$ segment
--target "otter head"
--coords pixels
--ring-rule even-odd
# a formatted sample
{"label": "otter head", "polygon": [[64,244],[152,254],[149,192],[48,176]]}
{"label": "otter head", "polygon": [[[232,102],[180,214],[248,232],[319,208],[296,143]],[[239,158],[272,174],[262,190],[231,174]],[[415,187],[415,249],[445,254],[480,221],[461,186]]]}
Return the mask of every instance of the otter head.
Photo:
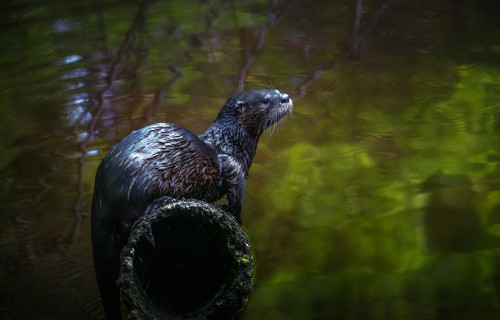
{"label": "otter head", "polygon": [[293,108],[292,101],[287,94],[278,91],[273,89],[262,89],[258,90],[248,91],[234,94],[226,103],[219,114],[218,120],[228,121],[243,127],[248,133],[258,138],[265,130],[280,120],[286,115],[292,112]]}

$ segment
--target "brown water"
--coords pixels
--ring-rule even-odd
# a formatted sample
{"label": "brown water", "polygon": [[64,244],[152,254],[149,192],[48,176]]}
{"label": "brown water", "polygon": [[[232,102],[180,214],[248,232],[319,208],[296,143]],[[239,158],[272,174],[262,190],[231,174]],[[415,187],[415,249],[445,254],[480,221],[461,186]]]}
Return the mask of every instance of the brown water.
{"label": "brown water", "polygon": [[274,87],[293,96],[296,112],[274,134],[263,137],[247,184],[243,214],[244,223],[254,249],[257,266],[255,290],[239,319],[495,319],[500,313],[500,87],[500,5],[494,0],[402,1],[364,1],[343,1],[153,1],[6,2],[0,6],[0,206],[2,221],[0,225],[0,319],[86,319],[103,317],[92,266],[89,213],[96,167],[113,144],[133,130],[155,122],[176,122],[198,133],[207,128],[222,104],[235,90]]}

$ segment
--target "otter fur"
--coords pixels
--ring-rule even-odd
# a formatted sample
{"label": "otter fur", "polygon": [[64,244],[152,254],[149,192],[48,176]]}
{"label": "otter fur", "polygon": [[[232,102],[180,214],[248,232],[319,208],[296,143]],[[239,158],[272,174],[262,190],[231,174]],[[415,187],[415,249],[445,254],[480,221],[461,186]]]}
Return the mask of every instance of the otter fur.
{"label": "otter fur", "polygon": [[91,217],[92,241],[95,270],[107,319],[121,319],[121,310],[119,292],[116,282],[119,276],[120,254],[135,222],[148,211],[148,206],[155,201],[189,198],[213,202],[227,196],[227,209],[241,225],[241,211],[246,178],[254,156],[259,138],[264,131],[292,111],[292,102],[288,95],[272,89],[263,89],[234,94],[224,105],[217,117],[208,130],[198,136],[175,124],[163,123],[154,124],[133,132],[118,143],[101,162],[96,174]]}

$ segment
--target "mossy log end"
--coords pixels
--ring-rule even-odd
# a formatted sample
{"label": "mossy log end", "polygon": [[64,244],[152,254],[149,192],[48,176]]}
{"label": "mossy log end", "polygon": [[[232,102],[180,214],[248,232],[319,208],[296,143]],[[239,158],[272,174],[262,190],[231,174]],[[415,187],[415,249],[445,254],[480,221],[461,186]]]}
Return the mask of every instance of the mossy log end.
{"label": "mossy log end", "polygon": [[253,273],[253,259],[247,236],[242,228],[230,214],[213,205],[198,200],[182,200],[163,205],[159,205],[151,210],[149,214],[136,223],[127,242],[122,251],[121,273],[118,282],[120,288],[122,300],[127,308],[130,319],[231,319],[243,308],[252,289]]}

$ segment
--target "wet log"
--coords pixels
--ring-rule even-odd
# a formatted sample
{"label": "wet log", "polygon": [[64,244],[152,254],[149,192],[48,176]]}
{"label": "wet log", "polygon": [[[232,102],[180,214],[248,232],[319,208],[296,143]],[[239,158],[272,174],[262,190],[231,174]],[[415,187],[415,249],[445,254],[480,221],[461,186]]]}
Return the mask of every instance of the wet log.
{"label": "wet log", "polygon": [[253,273],[253,259],[247,236],[242,228],[230,214],[220,208],[201,201],[191,200],[183,200],[174,202],[151,209],[149,214],[136,223],[127,242],[122,251],[121,270],[119,282],[122,300],[128,310],[130,319],[231,319],[243,308],[252,289]]}

